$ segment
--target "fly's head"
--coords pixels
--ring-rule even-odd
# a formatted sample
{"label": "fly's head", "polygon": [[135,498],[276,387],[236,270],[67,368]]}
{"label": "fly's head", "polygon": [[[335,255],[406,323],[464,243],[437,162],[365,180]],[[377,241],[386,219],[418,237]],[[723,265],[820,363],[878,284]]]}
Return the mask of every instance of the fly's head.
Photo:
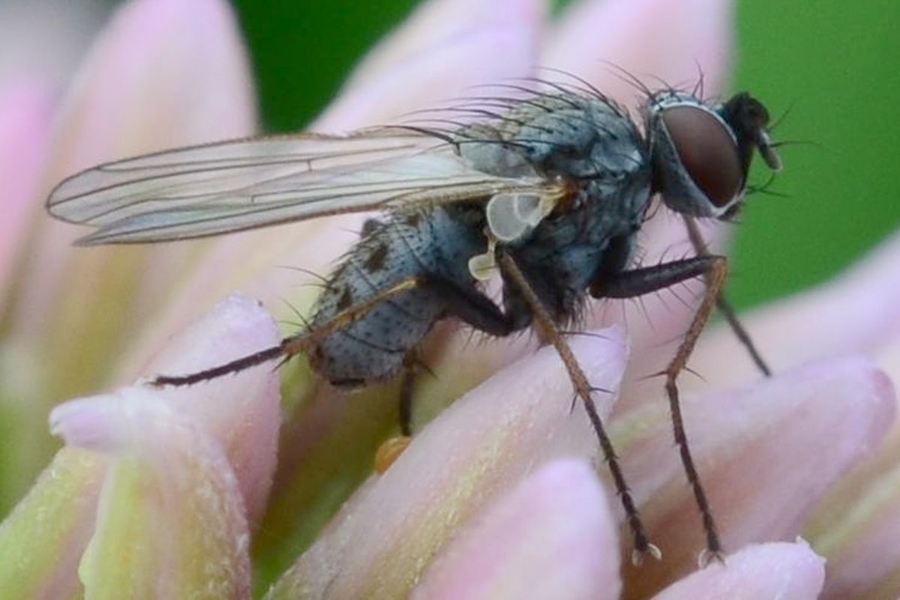
{"label": "fly's head", "polygon": [[668,90],[652,94],[643,109],[654,174],[654,191],[659,192],[668,208],[690,216],[726,219],[737,212],[743,200],[753,151],[758,151],[765,164],[774,171],[780,170],[781,163],[768,132],[769,114],[764,105],[745,92],[738,93],[725,103],[709,105],[687,93]]}

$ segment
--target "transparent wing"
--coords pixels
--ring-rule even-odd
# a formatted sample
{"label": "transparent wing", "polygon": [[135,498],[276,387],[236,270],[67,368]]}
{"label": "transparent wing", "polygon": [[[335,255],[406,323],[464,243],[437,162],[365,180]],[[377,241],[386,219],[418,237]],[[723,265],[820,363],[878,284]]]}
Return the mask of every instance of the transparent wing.
{"label": "transparent wing", "polygon": [[432,205],[492,196],[501,192],[554,193],[554,184],[538,177],[507,178],[475,170],[459,157],[451,143],[423,133],[401,129],[377,129],[345,137],[310,135],[243,139],[166,151],[100,165],[69,177],[51,192],[46,208],[53,216],[70,222],[94,226],[98,229],[78,242],[84,244],[153,242],[206,236],[334,214]]}

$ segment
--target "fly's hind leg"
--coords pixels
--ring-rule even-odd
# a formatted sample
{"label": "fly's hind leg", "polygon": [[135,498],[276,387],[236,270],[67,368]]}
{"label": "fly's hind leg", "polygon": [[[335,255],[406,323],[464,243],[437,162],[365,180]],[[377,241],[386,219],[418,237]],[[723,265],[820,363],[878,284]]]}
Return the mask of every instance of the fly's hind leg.
{"label": "fly's hind leg", "polygon": [[422,279],[418,277],[411,277],[401,281],[371,297],[339,312],[330,320],[314,329],[284,338],[279,344],[212,368],[181,376],[158,376],[149,383],[156,386],[181,386],[190,385],[232,374],[278,359],[284,362],[296,354],[309,351],[329,336],[366,315],[374,308],[393,297],[422,286]]}
{"label": "fly's hind leg", "polygon": [[374,468],[377,473],[382,474],[393,464],[406,449],[412,441],[413,429],[412,425],[415,384],[417,376],[423,369],[428,370],[419,359],[417,352],[413,350],[405,356],[400,378],[399,416],[400,435],[391,437],[381,444],[377,450],[374,459]]}
{"label": "fly's hind leg", "polygon": [[399,420],[401,434],[408,437],[412,435],[413,427],[413,401],[415,393],[415,384],[419,375],[423,373],[434,375],[422,358],[416,347],[405,355],[401,372],[400,383]]}
{"label": "fly's hind leg", "polygon": [[[448,307],[448,312],[480,331],[499,337],[507,336],[517,328],[517,321],[512,317],[508,316],[491,300],[473,288],[471,290],[462,288],[450,281],[434,277],[420,279],[420,289],[426,288],[442,298]],[[414,349],[406,355],[401,376],[400,391],[399,416],[401,435],[390,438],[378,448],[375,458],[375,470],[379,473],[384,473],[408,446],[412,438],[412,423],[415,380],[420,371],[428,368],[420,360]]]}
{"label": "fly's hind leg", "polygon": [[[502,338],[516,330],[516,321],[507,315],[491,300],[473,288],[472,290],[464,289],[449,281],[439,278],[431,277],[423,280],[421,287],[428,289],[441,298],[448,307],[448,312],[478,330]],[[411,437],[414,387],[415,379],[419,373],[427,368],[414,349],[405,356],[400,389],[400,426],[402,435]]]}
{"label": "fly's hind leg", "polygon": [[721,560],[722,548],[709,502],[702,485],[691,454],[684,426],[676,380],[685,367],[699,336],[717,303],[727,275],[727,263],[723,256],[705,255],[607,275],[592,283],[590,291],[593,297],[630,298],[653,292],[696,277],[703,277],[706,284],[704,296],[675,355],[662,373],[665,377],[665,388],[669,401],[674,437],[686,475],[700,512],[706,537],[706,550],[701,556],[700,564],[706,564],[711,559]]}
{"label": "fly's hind leg", "polygon": [[413,404],[413,398],[415,385],[415,380],[419,370],[418,365],[419,364],[414,352],[411,352],[406,355],[401,376],[400,391],[399,414],[399,419],[401,435],[411,438],[412,432]]}

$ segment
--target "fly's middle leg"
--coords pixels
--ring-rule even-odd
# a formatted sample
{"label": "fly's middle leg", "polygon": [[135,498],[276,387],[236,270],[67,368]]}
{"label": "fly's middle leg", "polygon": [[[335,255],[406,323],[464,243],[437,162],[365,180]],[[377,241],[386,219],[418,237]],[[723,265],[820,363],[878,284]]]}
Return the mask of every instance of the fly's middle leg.
{"label": "fly's middle leg", "polygon": [[617,455],[594,403],[592,395],[596,390],[590,383],[568,344],[555,324],[551,316],[529,284],[527,279],[513,258],[507,252],[498,252],[498,265],[508,281],[515,286],[526,302],[532,313],[534,326],[543,339],[553,345],[562,360],[571,380],[577,396],[581,399],[596,434],[631,531],[634,546],[633,561],[638,564],[647,553],[657,559],[662,556],[659,550],[649,539],[626,481]]}
{"label": "fly's middle leg", "polygon": [[405,358],[402,372],[401,373],[400,395],[399,410],[399,419],[401,435],[407,437],[411,437],[412,433],[413,401],[414,386],[418,369],[416,358],[409,353]]}
{"label": "fly's middle leg", "polygon": [[706,549],[701,556],[701,565],[708,563],[710,559],[721,560],[722,548],[710,505],[692,458],[683,421],[677,384],[677,376],[683,371],[701,333],[720,297],[727,274],[727,262],[723,256],[705,255],[607,275],[592,284],[590,291],[593,297],[620,298],[630,298],[657,291],[696,277],[703,277],[706,284],[704,296],[675,355],[662,373],[665,377],[665,389],[668,397],[674,437],[686,475],[700,512],[706,537]]}

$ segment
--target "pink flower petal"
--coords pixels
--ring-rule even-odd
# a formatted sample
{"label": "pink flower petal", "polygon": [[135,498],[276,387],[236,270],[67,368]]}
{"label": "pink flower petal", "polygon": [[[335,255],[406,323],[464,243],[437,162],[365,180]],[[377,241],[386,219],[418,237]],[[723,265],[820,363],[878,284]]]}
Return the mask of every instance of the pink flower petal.
{"label": "pink flower petal", "polygon": [[[458,43],[476,31],[480,30],[520,28],[533,30],[532,37],[541,26],[547,11],[546,0],[496,0],[488,3],[478,0],[431,0],[420,5],[398,31],[375,47],[355,69],[345,90],[352,92],[358,86],[367,85],[395,71],[401,66],[446,45]],[[528,57],[533,65],[533,48],[521,56],[505,46],[497,46],[505,51],[484,54],[481,58],[489,60],[498,55],[514,62]]]}
{"label": "pink flower petal", "polygon": [[[165,147],[249,133],[253,123],[252,87],[233,15],[224,0],[135,0],[121,7],[92,50],[77,77],[61,115],[56,138],[56,152],[46,181],[54,183],[72,172],[100,161]],[[95,388],[111,360],[134,335],[134,329],[165,297],[197,246],[165,245],[150,248],[74,250],[69,244],[79,232],[76,227],[42,218],[41,227],[12,316],[13,335],[42,357],[36,363],[53,365],[55,379],[49,387],[58,397]]]}
{"label": "pink flower petal", "polygon": [[731,54],[732,10],[729,0],[614,0],[608,1],[585,0],[570,6],[548,40],[541,64],[565,70],[595,82],[603,82],[602,91],[625,102],[639,94],[629,83],[617,79],[614,68],[621,68],[652,86],[660,80],[672,85],[692,87],[702,71],[707,94],[714,94],[722,85]]}
{"label": "pink flower petal", "polygon": [[376,79],[367,79],[365,83],[352,88],[333,103],[325,114],[312,128],[319,131],[341,131],[366,125],[404,122],[411,118],[407,116],[416,110],[440,108],[444,103],[479,94],[474,86],[494,83],[530,74],[536,50],[536,31],[534,24],[525,22],[499,27],[495,26],[473,31],[402,63],[383,73]]}
{"label": "pink flower petal", "polygon": [[[894,382],[900,378],[900,280],[896,277],[900,270],[900,236],[894,235],[867,258],[838,278],[815,289],[751,314],[743,321],[768,361],[779,371],[806,360],[855,352],[873,353]],[[815,547],[829,559],[827,594],[836,598],[859,594],[883,580],[889,580],[900,557],[892,539],[900,503],[900,489],[896,465],[900,459],[900,429],[895,423],[887,443],[831,490],[813,516],[806,534]],[[702,375],[716,374],[710,383],[717,388],[758,377],[730,331],[718,327],[699,347],[692,364]],[[900,588],[894,586],[894,594],[900,593]]]}
{"label": "pink flower petal", "polygon": [[[872,452],[893,422],[896,410],[893,389],[884,374],[863,358],[824,361],[762,382],[746,390],[701,399],[689,394],[683,400],[687,433],[726,551],[756,541],[794,539],[814,505],[833,482],[864,456]],[[694,568],[704,541],[697,511],[672,444],[667,409],[662,401],[615,421],[613,431],[629,438],[616,437],[625,456],[623,463],[653,540],[661,547],[664,559],[661,564],[645,564],[633,576],[644,590],[657,590],[676,573],[685,574]]]}
{"label": "pink flower petal", "polygon": [[895,422],[884,443],[871,455],[830,489],[826,497],[816,509],[805,528],[804,535],[818,552],[828,560],[825,598],[862,597],[892,597],[900,595],[900,579],[896,576],[900,558],[900,546],[896,543],[900,536],[900,423]]}
{"label": "pink flower petal", "polygon": [[19,81],[0,87],[0,198],[3,217],[0,221],[0,298],[7,299],[10,292],[10,277],[20,256],[21,246],[28,231],[28,221],[40,206],[38,200],[41,169],[47,154],[53,106],[50,89],[43,83]]}
{"label": "pink flower petal", "polygon": [[795,600],[816,599],[823,586],[825,561],[814,553],[806,543],[774,543],[748,547],[727,557],[725,565],[713,564],[677,582],[655,596],[652,600],[755,600],[781,598]]}
{"label": "pink flower petal", "polygon": [[[186,387],[151,390],[154,397],[200,426],[221,444],[235,472],[250,522],[255,524],[264,509],[276,461],[278,431],[280,424],[280,393],[277,373],[269,363],[234,375]],[[240,297],[231,297],[219,304],[214,310],[174,339],[147,371],[151,374],[179,375],[218,365],[278,343],[278,333],[270,317],[256,302]],[[99,431],[106,443],[110,443],[110,433],[101,421],[69,421],[68,428],[77,426],[78,444],[88,448],[92,431]],[[50,415],[54,424],[69,413],[71,402],[58,406]],[[124,388],[140,395],[150,393],[146,387]],[[104,414],[100,411],[95,414],[99,420]]]}
{"label": "pink flower petal", "polygon": [[[887,352],[900,341],[900,233],[887,240],[867,258],[838,278],[817,288],[753,313],[743,320],[763,355],[776,370],[792,367],[803,361],[860,352]],[[717,364],[715,383],[721,386],[755,377],[752,364],[741,355],[742,350],[728,330],[717,330],[701,347],[692,363],[702,374],[712,373],[712,364]],[[722,361],[721,357],[728,355],[732,358]],[[893,373],[900,375],[900,367]]]}
{"label": "pink flower petal", "polygon": [[811,544],[828,559],[828,566],[825,598],[837,599],[852,597],[894,597],[900,594],[900,581],[897,577],[900,552],[897,542],[900,537],[900,469],[897,465],[898,445],[896,438],[891,449],[883,454],[893,458],[893,468],[883,468],[873,473],[869,470],[867,479],[853,476],[840,482],[840,489],[835,491],[836,500],[826,501],[826,510],[819,511],[808,529]]}
{"label": "pink flower petal", "polygon": [[[279,376],[274,364],[265,364],[253,369],[192,386],[165,389],[166,402],[204,427],[222,444],[235,471],[251,524],[257,522],[265,508],[275,466],[281,414]],[[234,359],[277,344],[281,338],[269,314],[256,301],[234,295],[220,302],[213,310],[169,342],[166,348],[144,371],[149,374],[184,374],[227,363]]]}
{"label": "pink flower petal", "polygon": [[249,531],[238,483],[221,446],[200,425],[169,407],[160,391],[137,387],[124,389],[116,394],[72,401],[56,408],[51,418],[54,429],[70,445],[106,454],[114,459],[105,480],[97,517],[97,529],[79,570],[87,595],[101,597],[112,594],[128,597],[245,597],[250,583]]}
{"label": "pink flower petal", "polygon": [[[187,463],[193,464],[216,493],[200,499],[200,504],[222,500],[225,504],[205,507],[219,516],[238,514],[242,533],[236,533],[234,520],[224,528],[203,521],[223,543],[244,543],[240,557],[221,552],[217,556],[245,562],[233,567],[246,571],[247,517],[253,524],[264,507],[274,465],[280,414],[277,375],[266,365],[229,378],[188,388],[158,390],[141,386],[124,389],[117,394],[84,399],[62,404],[52,414],[52,428],[73,444],[122,458],[123,453],[139,454],[157,474],[156,484],[179,486],[178,481],[165,481],[168,472],[173,475]],[[69,597],[80,588],[75,570],[94,528],[98,493],[107,474],[107,461],[98,454],[63,447],[23,501],[0,526],[0,589],[17,589],[16,597]],[[180,373],[215,364],[274,343],[279,337],[270,319],[255,302],[233,297],[174,341],[154,366]],[[157,534],[169,535],[178,528],[165,529],[160,519],[145,522],[158,524]],[[183,566],[189,570],[204,563],[199,559]],[[192,492],[183,485],[176,494]],[[4,556],[3,551],[12,551],[15,556]],[[144,506],[151,512],[161,507]],[[12,581],[16,588],[3,587]],[[193,486],[198,494],[205,488]]]}
{"label": "pink flower petal", "polygon": [[412,594],[412,598],[445,599],[508,598],[586,599],[619,598],[620,586],[616,528],[602,489],[592,469],[580,461],[560,460],[549,463],[527,477],[510,492],[502,496],[448,544]]}
{"label": "pink flower petal", "polygon": [[[547,348],[509,367],[454,404],[416,436],[412,444],[385,474],[373,480],[347,503],[330,528],[276,585],[273,598],[290,597],[300,586],[309,593],[327,588],[336,597],[356,597],[380,593],[392,597],[405,595],[428,564],[427,560],[473,515],[502,490],[513,485],[538,464],[557,456],[594,456],[598,445],[581,406],[573,405],[571,384],[553,348]],[[571,343],[593,385],[609,390],[616,390],[625,358],[621,330],[608,330],[600,337],[575,337]],[[596,399],[601,416],[608,411],[612,398],[609,394],[599,394]]]}

